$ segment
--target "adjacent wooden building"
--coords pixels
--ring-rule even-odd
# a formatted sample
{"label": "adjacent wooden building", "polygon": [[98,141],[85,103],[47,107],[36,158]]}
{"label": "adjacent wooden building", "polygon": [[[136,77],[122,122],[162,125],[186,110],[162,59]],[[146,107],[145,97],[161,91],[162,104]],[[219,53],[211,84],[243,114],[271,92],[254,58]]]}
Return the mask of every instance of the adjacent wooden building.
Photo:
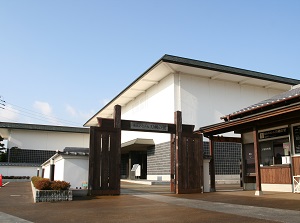
{"label": "adjacent wooden building", "polygon": [[[210,139],[211,151],[213,154],[213,150],[214,141],[222,139],[222,137],[215,137],[220,134],[233,131],[241,135],[242,149],[242,176],[243,186],[245,190],[256,189],[256,195],[260,195],[264,191],[299,192],[300,164],[300,85],[296,85],[290,90],[286,92],[276,95],[269,99],[260,102],[223,117],[224,122],[199,128],[199,132]],[[211,182],[212,187],[214,187],[214,167],[212,167]]]}

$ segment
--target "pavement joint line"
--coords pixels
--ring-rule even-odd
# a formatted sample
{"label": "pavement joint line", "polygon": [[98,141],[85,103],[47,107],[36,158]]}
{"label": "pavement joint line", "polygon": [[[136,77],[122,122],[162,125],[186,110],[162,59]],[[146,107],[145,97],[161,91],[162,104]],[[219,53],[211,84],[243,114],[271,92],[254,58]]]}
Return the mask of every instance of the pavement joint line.
{"label": "pavement joint line", "polygon": [[6,186],[9,182],[4,183],[6,184],[2,184],[2,186],[0,186],[0,188]]}
{"label": "pavement joint line", "polygon": [[3,212],[0,212],[0,222],[7,223],[33,223],[33,222],[25,220],[26,219],[19,218],[15,216],[7,214]]}
{"label": "pavement joint line", "polygon": [[172,197],[165,196],[161,195],[156,195],[152,194],[152,195],[145,194],[143,195],[133,195],[138,197],[156,201],[162,202],[179,206],[184,206],[186,207],[199,209],[230,214],[266,220],[270,220],[278,222],[295,223],[299,222],[300,211],[282,209],[262,207],[251,206],[226,203],[206,201],[191,199]]}

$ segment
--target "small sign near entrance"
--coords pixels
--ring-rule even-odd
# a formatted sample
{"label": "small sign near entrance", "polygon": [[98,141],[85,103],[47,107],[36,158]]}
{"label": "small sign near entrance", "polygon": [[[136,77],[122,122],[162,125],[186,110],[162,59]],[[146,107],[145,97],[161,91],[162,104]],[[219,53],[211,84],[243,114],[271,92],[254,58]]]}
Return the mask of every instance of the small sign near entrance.
{"label": "small sign near entrance", "polygon": [[259,139],[261,140],[265,139],[278,137],[283,136],[284,136],[288,135],[289,131],[289,129],[287,128],[279,128],[281,129],[277,129],[261,132],[259,134]]}
{"label": "small sign near entrance", "polygon": [[130,122],[130,128],[133,130],[151,131],[157,131],[164,132],[168,132],[168,124],[158,123],[154,123],[138,122]]}

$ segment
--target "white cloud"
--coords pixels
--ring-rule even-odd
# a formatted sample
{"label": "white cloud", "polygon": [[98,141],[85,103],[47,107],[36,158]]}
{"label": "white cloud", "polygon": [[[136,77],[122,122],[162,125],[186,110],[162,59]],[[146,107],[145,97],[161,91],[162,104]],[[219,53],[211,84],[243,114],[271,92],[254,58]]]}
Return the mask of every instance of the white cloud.
{"label": "white cloud", "polygon": [[95,113],[95,111],[93,110],[88,111],[90,112],[80,112],[80,116],[84,119],[84,123],[85,122],[92,117]]}
{"label": "white cloud", "polygon": [[[37,117],[37,119],[41,120],[43,125],[45,121],[52,125],[62,125],[62,124],[55,116],[52,111],[52,108],[48,102],[35,101],[33,105],[34,108],[43,115]],[[35,123],[38,121],[34,121]]]}
{"label": "white cloud", "polygon": [[67,104],[65,108],[66,113],[73,118],[73,122],[74,122],[78,123],[83,124],[90,118],[95,114],[95,112],[94,110],[86,111],[77,110],[77,109],[68,104]]}
{"label": "white cloud", "polygon": [[47,115],[52,115],[52,109],[48,102],[35,101],[33,106],[34,106],[35,109],[39,110],[42,114]]}
{"label": "white cloud", "polygon": [[1,109],[0,107],[0,120],[6,122],[18,122],[19,118],[19,114],[18,116],[19,111],[15,109],[10,105],[5,105],[7,106],[0,106],[4,108],[5,109]]}
{"label": "white cloud", "polygon": [[78,116],[78,114],[76,110],[76,109],[71,106],[67,104],[66,106],[66,110],[68,114],[74,117]]}

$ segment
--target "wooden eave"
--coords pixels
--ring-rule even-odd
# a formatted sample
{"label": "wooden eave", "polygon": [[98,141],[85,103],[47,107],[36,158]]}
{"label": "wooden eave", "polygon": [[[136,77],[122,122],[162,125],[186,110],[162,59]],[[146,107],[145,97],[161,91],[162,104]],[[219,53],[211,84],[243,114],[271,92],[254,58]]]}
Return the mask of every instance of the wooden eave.
{"label": "wooden eave", "polygon": [[289,124],[294,123],[300,121],[300,102],[282,107],[266,111],[230,121],[228,121],[200,128],[197,132],[202,133],[207,137],[211,137],[211,136],[229,132],[233,131],[237,133],[241,133],[247,131],[245,130],[253,129],[254,126],[258,128],[263,128],[272,127],[281,124]]}

